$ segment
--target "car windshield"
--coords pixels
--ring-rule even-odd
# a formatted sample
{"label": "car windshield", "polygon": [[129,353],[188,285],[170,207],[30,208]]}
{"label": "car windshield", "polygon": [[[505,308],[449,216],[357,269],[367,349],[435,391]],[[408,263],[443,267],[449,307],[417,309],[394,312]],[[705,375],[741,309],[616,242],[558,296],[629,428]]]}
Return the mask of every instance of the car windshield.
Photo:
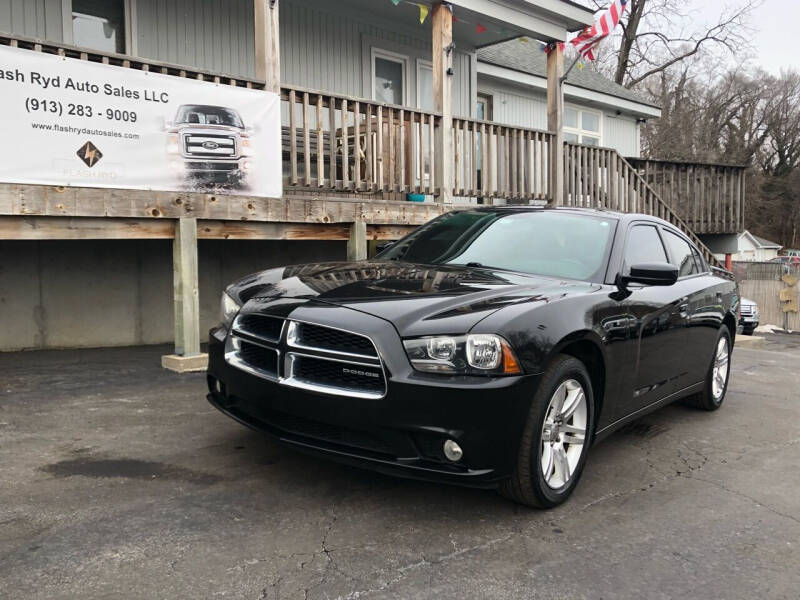
{"label": "car windshield", "polygon": [[217,125],[235,127],[243,130],[244,126],[240,116],[236,111],[228,108],[215,106],[193,105],[185,105],[180,107],[175,123],[184,124]]}
{"label": "car windshield", "polygon": [[515,212],[507,210],[488,211],[478,210],[448,213],[423,226],[379,254],[377,258],[383,260],[397,260],[426,264],[445,264],[495,268],[553,277],[591,281],[602,280],[617,220],[611,218],[558,211],[537,211]]}

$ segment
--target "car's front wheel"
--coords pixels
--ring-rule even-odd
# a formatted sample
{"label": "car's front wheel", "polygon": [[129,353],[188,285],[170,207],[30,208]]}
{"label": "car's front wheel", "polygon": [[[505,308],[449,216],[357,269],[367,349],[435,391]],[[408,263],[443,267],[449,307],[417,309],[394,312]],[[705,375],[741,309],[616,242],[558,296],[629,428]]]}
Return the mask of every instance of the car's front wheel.
{"label": "car's front wheel", "polygon": [[564,502],[572,492],[580,477],[592,437],[594,422],[594,402],[590,378],[584,364],[572,356],[560,355],[550,365],[544,375],[533,400],[523,434],[515,468],[511,477],[501,484],[500,492],[511,500],[536,508],[550,508]]}

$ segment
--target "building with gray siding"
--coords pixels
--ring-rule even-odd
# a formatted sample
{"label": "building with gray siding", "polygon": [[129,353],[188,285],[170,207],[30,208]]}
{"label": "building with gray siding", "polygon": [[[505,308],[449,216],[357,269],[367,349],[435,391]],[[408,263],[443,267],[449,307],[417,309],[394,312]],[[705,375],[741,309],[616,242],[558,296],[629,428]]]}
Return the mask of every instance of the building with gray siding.
{"label": "building with gray siding", "polygon": [[[594,69],[592,64],[582,68],[575,67],[569,73],[564,86],[564,124],[565,140],[569,142],[612,148],[627,157],[639,157],[641,153],[640,131],[642,122],[662,116],[660,108],[631,90],[615,83]],[[546,128],[547,118],[546,87],[546,56],[539,43],[521,43],[518,39],[479,49],[477,53],[477,92],[490,109],[489,119],[516,126]]]}
{"label": "building with gray siding", "polygon": [[[283,131],[280,142],[284,180],[282,198],[234,197],[222,193],[196,194],[0,183],[0,350],[175,342],[177,349],[185,347],[185,331],[204,332],[216,321],[219,293],[227,282],[258,269],[309,261],[355,259],[367,255],[367,241],[394,240],[441,213],[471,203],[579,203],[628,210],[649,210],[686,228],[674,210],[686,210],[697,230],[734,231],[744,211],[741,168],[675,164],[637,168],[623,158],[639,154],[637,119],[657,118],[658,109],[599,80],[587,81],[589,69],[573,73],[563,90],[566,106],[556,100],[549,116],[545,101],[562,97],[557,78],[546,80],[542,64],[549,59],[559,68],[559,52],[545,59],[536,40],[553,44],[593,22],[592,12],[567,0],[433,0],[422,23],[418,4],[377,0],[0,0],[0,44],[59,56],[226,85],[262,89],[280,95]],[[670,193],[674,173],[701,182],[703,191],[728,180],[719,219],[710,201],[695,211],[692,198]],[[189,304],[194,288],[200,297],[195,311],[172,310]],[[176,244],[179,230],[195,234],[188,244]],[[176,285],[190,272],[197,272],[191,288]],[[669,191],[671,204],[664,203],[654,189]],[[524,36],[530,43],[506,41]],[[552,124],[563,119],[562,132]]]}

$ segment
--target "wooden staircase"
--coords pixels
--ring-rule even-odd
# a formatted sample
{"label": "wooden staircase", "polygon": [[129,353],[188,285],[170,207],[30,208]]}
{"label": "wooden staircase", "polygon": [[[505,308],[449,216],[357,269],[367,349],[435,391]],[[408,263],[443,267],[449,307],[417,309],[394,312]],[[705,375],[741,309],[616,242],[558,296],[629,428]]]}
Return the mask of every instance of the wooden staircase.
{"label": "wooden staircase", "polygon": [[703,254],[708,263],[714,267],[723,268],[707,246],[701,241],[683,218],[667,203],[660,196],[640,173],[631,163],[613,149],[565,143],[565,179],[563,205],[567,206],[586,207],[610,210],[628,213],[642,213],[660,218],[670,223],[685,233]]}

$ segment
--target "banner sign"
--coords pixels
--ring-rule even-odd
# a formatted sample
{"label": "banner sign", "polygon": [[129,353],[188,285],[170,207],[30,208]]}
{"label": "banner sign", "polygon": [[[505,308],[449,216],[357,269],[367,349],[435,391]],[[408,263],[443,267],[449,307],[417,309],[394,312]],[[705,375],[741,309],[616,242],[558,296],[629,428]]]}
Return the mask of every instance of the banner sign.
{"label": "banner sign", "polygon": [[278,94],[113,66],[0,45],[0,130],[5,140],[0,149],[0,182],[174,191],[216,192],[271,197],[282,197],[281,123],[280,100]]}

